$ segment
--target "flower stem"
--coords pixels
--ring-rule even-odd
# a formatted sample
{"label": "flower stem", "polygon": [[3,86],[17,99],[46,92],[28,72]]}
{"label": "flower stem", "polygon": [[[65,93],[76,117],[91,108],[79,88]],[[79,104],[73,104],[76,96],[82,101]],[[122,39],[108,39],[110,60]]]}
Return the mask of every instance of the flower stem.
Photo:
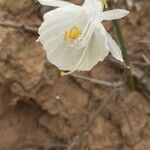
{"label": "flower stem", "polygon": [[122,52],[123,58],[125,62],[127,67],[128,79],[129,85],[132,90],[135,90],[136,89],[136,85],[134,79],[134,78],[131,71],[130,63],[127,53],[124,40],[122,34],[121,28],[118,20],[114,20],[113,22],[117,36],[119,41]]}

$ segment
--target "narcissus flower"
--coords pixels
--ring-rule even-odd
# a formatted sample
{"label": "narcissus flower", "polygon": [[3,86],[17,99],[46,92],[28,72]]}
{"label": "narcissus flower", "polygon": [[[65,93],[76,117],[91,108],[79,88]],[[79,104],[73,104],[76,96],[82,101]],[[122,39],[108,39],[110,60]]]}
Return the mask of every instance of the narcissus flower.
{"label": "narcissus flower", "polygon": [[38,41],[40,41],[43,45],[43,47],[46,51],[48,60],[53,64],[57,66],[59,69],[69,71],[69,73],[78,70],[86,71],[91,70],[93,66],[97,64],[99,61],[103,61],[110,51],[112,56],[121,61],[123,61],[121,51],[119,47],[111,37],[103,26],[101,22],[104,20],[110,20],[122,18],[128,14],[128,11],[120,9],[111,10],[103,12],[104,4],[104,0],[85,0],[82,6],[80,6],[67,2],[60,0],[39,0],[40,3],[44,5],[60,7],[56,9],[46,13],[44,16],[44,21],[39,29],[39,37]]}

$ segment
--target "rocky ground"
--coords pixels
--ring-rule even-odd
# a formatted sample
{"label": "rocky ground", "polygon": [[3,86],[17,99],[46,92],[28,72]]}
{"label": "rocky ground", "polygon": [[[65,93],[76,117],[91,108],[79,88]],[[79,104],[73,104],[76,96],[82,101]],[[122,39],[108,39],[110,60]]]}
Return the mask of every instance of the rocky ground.
{"label": "rocky ground", "polygon": [[[131,91],[127,85],[123,85],[117,88],[107,85],[97,84],[89,82],[84,79],[79,79],[80,76],[70,76],[60,77],[60,71],[54,66],[50,64],[46,58],[45,52],[40,44],[35,42],[38,36],[36,32],[37,27],[42,23],[42,14],[47,10],[52,8],[42,7],[33,0],[0,0],[0,150],[62,150],[66,149],[71,150],[149,150],[150,146],[150,113],[149,80],[148,75],[144,76],[144,80],[137,91]],[[143,73],[149,63],[150,57],[150,45],[149,41],[150,37],[150,26],[149,22],[150,12],[149,10],[150,6],[149,0],[139,0],[138,2],[140,9],[133,8],[129,16],[125,19],[121,20],[121,23],[129,54],[134,64],[134,71],[135,75]],[[91,78],[110,82],[114,81],[116,82],[125,80],[125,73],[118,63],[114,63],[107,58],[104,62],[97,65],[89,72],[79,74],[83,76],[87,76]],[[112,23],[105,24],[111,33],[113,31]],[[124,9],[123,2],[117,5]],[[76,4],[80,4],[80,0],[75,0]]]}

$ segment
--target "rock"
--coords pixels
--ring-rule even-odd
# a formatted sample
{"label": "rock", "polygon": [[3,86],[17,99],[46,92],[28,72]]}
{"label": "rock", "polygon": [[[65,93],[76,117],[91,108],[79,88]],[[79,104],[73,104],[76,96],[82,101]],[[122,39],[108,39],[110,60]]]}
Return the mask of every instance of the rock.
{"label": "rock", "polygon": [[4,7],[8,9],[13,13],[15,14],[20,13],[22,13],[22,11],[27,11],[28,12],[31,8],[33,5],[34,0],[0,0],[0,6]]}

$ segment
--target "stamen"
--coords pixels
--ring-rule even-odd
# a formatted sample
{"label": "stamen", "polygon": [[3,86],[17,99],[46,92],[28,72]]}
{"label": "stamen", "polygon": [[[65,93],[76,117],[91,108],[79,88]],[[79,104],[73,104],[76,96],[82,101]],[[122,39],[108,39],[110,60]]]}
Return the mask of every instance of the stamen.
{"label": "stamen", "polygon": [[107,0],[103,0],[104,5],[104,9],[105,7],[107,10],[108,7]]}
{"label": "stamen", "polygon": [[91,21],[88,21],[81,32],[81,30],[78,26],[74,26],[64,32],[64,39],[68,44],[68,46],[78,48],[76,49],[80,49],[84,47],[85,47],[88,40],[91,36],[92,31],[91,33],[92,29],[93,31],[92,27],[93,28],[90,22]]}
{"label": "stamen", "polygon": [[108,5],[107,0],[100,0],[103,6],[103,8],[107,9],[108,7]]}
{"label": "stamen", "polygon": [[67,40],[68,35],[68,31],[65,31],[64,35],[64,39]]}
{"label": "stamen", "polygon": [[81,29],[78,27],[76,26],[74,26],[64,32],[64,39],[69,41],[73,41],[77,39],[81,34]]}

